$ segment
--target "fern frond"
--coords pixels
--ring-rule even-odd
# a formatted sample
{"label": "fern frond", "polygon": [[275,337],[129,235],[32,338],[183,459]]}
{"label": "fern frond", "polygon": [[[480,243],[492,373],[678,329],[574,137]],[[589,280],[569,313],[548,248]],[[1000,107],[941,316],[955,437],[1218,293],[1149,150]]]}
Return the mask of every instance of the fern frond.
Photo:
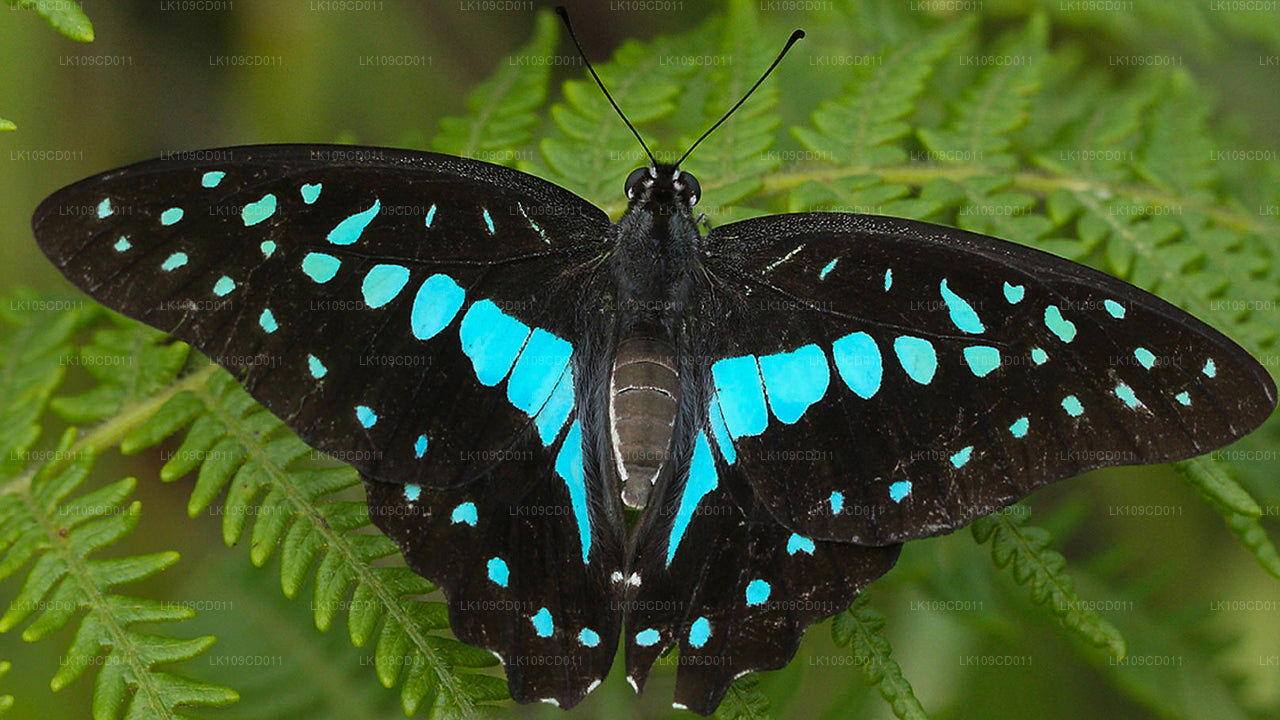
{"label": "fern frond", "polygon": [[730,685],[720,705],[716,708],[715,717],[719,720],[769,720],[771,716],[769,698],[759,689],[760,677],[755,673],[748,673]]}
{"label": "fern frond", "polygon": [[538,112],[546,100],[552,65],[544,61],[554,54],[559,38],[559,21],[551,12],[544,11],[538,14],[534,35],[527,44],[507,59],[493,75],[469,93],[466,102],[468,115],[463,117],[448,117],[441,120],[439,132],[432,141],[432,148],[437,151],[512,166],[521,154],[518,149],[530,144],[533,129],[541,122]]}
{"label": "fern frond", "polygon": [[[740,200],[757,194],[762,186],[761,178],[777,169],[780,163],[779,154],[767,152],[773,144],[779,121],[776,111],[778,94],[776,84],[767,83],[757,89],[749,101],[736,111],[731,122],[725,123],[703,141],[685,163],[684,168],[696,176],[707,179],[703,186],[703,195],[709,201],[699,209],[720,224],[742,218],[747,214],[733,206]],[[776,51],[772,38],[762,38],[756,11],[750,3],[737,0],[730,3],[726,18],[716,29],[715,52],[705,54],[685,55],[697,70],[687,81],[697,110],[677,115],[684,128],[679,141],[679,153],[687,148],[744,95],[771,61]]]}
{"label": "fern frond", "polygon": [[201,373],[204,382],[175,396],[120,442],[124,452],[135,452],[152,445],[190,425],[181,446],[160,472],[166,482],[199,470],[187,509],[192,518],[205,512],[224,490],[228,493],[221,511],[223,536],[228,545],[238,544],[249,530],[251,560],[260,567],[279,552],[282,588],[289,598],[298,595],[315,569],[314,616],[317,627],[326,631],[344,608],[351,642],[358,647],[375,641],[375,668],[380,681],[389,688],[401,683],[401,703],[407,715],[425,708],[448,715],[473,713],[478,706],[508,697],[502,679],[469,671],[495,666],[494,656],[438,634],[449,627],[445,605],[415,599],[436,589],[429,582],[402,567],[373,567],[377,560],[399,554],[393,543],[382,535],[363,532],[371,526],[364,504],[331,497],[360,483],[356,472],[348,467],[312,469],[294,467],[321,457],[290,433],[280,421],[255,403],[227,373],[213,369]]}
{"label": "fern frond", "polygon": [[77,431],[69,428],[55,448],[38,453],[30,451],[40,434],[39,417],[62,379],[68,362],[85,358],[71,351],[71,335],[91,320],[103,317],[101,311],[74,308],[46,321],[45,301],[29,300],[9,304],[19,310],[3,316],[7,327],[0,338],[0,407],[12,422],[0,438],[6,458],[0,495],[0,581],[31,564],[24,583],[0,619],[0,632],[6,632],[34,617],[22,634],[24,641],[41,641],[80,617],[73,641],[50,684],[55,691],[67,686],[91,667],[100,667],[95,683],[93,708],[94,718],[176,718],[179,706],[222,706],[238,698],[233,690],[172,674],[157,667],[198,657],[214,643],[211,636],[182,640],[140,632],[135,625],[186,620],[194,614],[189,608],[119,595],[114,588],[154,576],[178,560],[176,552],[106,559],[92,556],[130,534],[138,522],[142,504],[129,500],[136,483],[130,477],[76,496],[95,464],[96,448],[77,441]]}
{"label": "fern frond", "polygon": [[836,616],[832,622],[832,637],[837,646],[848,647],[855,661],[861,668],[868,683],[876,685],[883,699],[888,702],[895,716],[903,720],[927,720],[928,716],[896,661],[892,659],[890,643],[880,633],[886,623],[884,616],[869,606],[865,595],[860,595],[848,610]]}
{"label": "fern frond", "polygon": [[1260,522],[1262,511],[1256,501],[1234,480],[1232,467],[1209,456],[1176,463],[1174,467],[1197,490],[1201,497],[1222,515],[1232,533],[1236,535],[1262,568],[1280,580],[1280,555]]}
{"label": "fern frond", "polygon": [[1090,644],[1106,648],[1114,657],[1123,658],[1126,652],[1125,640],[1117,629],[1100,615],[1076,592],[1074,580],[1067,571],[1065,557],[1049,548],[1051,537],[1043,529],[1027,526],[1025,514],[998,513],[975,520],[971,527],[973,536],[980,543],[991,541],[992,559],[999,568],[1009,567],[1016,581],[1029,587],[1034,602],[1046,606],[1064,625]]}
{"label": "fern frond", "polygon": [[[619,211],[623,205],[619,203],[621,180],[634,168],[649,163],[642,150],[592,80],[571,80],[563,85],[564,100],[550,107],[555,130],[539,143],[542,165],[534,162],[522,163],[520,168],[549,180],[582,196],[611,212]],[[705,29],[679,37],[659,37],[647,46],[634,41],[624,42],[609,62],[595,67],[612,96],[643,135],[648,124],[673,115],[686,80],[695,69],[693,65],[675,61],[687,55],[686,47],[707,47]],[[660,144],[648,132],[650,148],[660,159],[664,156]]]}
{"label": "fern frond", "polygon": [[[14,697],[11,695],[0,695],[0,717],[3,717],[14,704]],[[0,661],[0,680],[6,675],[11,667],[11,663],[7,661]]]}
{"label": "fern frond", "polygon": [[92,42],[94,38],[94,30],[91,22],[79,5],[73,2],[44,2],[37,0],[5,0],[11,7],[32,10],[46,21],[50,26],[69,39],[80,42]]}

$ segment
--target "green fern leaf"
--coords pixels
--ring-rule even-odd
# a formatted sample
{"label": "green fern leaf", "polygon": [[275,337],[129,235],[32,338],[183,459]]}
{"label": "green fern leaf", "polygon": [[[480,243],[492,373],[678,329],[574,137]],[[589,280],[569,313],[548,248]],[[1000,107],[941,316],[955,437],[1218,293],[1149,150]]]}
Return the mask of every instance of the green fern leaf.
{"label": "green fern leaf", "polygon": [[716,708],[715,717],[721,720],[766,720],[771,717],[769,699],[759,688],[760,678],[758,674],[751,673],[738,679],[731,684],[720,705]]}
{"label": "green fern leaf", "polygon": [[892,659],[890,644],[880,633],[886,623],[884,616],[869,606],[865,595],[860,595],[848,610],[836,616],[832,623],[832,637],[838,646],[849,648],[856,663],[861,667],[867,682],[876,685],[881,695],[889,704],[895,716],[903,720],[927,720],[928,716],[896,661]]}
{"label": "green fern leaf", "polygon": [[33,10],[56,30],[69,39],[80,42],[92,42],[94,38],[94,30],[91,22],[79,5],[73,2],[43,2],[39,0],[6,0],[12,7]]}
{"label": "green fern leaf", "polygon": [[[13,695],[0,695],[0,717],[3,717],[13,705],[15,701]],[[7,661],[0,661],[0,680],[7,674],[11,667],[11,663]]]}
{"label": "green fern leaf", "polygon": [[501,66],[491,77],[468,94],[467,102],[468,116],[444,118],[431,146],[437,151],[511,166],[521,154],[517,149],[526,146],[532,140],[532,130],[542,121],[537,111],[545,104],[552,65],[543,61],[553,56],[559,40],[559,21],[552,13],[544,11],[538,14],[534,35],[531,40]]}
{"label": "green fern leaf", "polygon": [[980,543],[991,541],[992,559],[999,568],[1009,567],[1018,584],[1028,585],[1035,603],[1046,606],[1068,628],[1092,645],[1106,647],[1113,656],[1123,658],[1126,652],[1124,639],[1116,628],[1097,613],[1076,593],[1074,581],[1067,571],[1065,558],[1049,548],[1051,537],[1043,529],[1026,526],[1026,514],[998,513],[975,520],[971,527],[974,538]]}
{"label": "green fern leaf", "polygon": [[1173,466],[1197,489],[1203,499],[1217,510],[1223,517],[1232,533],[1236,535],[1262,568],[1280,580],[1280,555],[1259,521],[1262,511],[1254,499],[1234,480],[1232,468],[1228,464],[1210,457],[1202,457],[1177,463]]}
{"label": "green fern leaf", "polygon": [[886,49],[871,56],[883,59],[879,63],[853,67],[845,94],[839,98],[822,102],[812,115],[813,128],[797,127],[791,132],[821,159],[856,169],[865,169],[901,163],[907,160],[907,153],[900,143],[913,131],[907,118],[913,112],[938,61],[948,53],[972,30],[972,22],[965,20],[948,24],[939,30],[900,42],[885,41]]}

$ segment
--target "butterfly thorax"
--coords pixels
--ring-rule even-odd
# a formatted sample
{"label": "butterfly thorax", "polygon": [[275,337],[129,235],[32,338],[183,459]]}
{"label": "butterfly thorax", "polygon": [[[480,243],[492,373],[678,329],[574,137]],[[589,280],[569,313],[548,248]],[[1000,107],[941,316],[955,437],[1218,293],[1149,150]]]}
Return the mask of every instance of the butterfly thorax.
{"label": "butterfly thorax", "polygon": [[631,205],[617,225],[612,263],[618,294],[617,315],[618,343],[611,375],[610,400],[611,444],[625,505],[642,509],[668,456],[680,396],[676,354],[681,317],[687,307],[698,237],[689,196],[673,167],[658,168],[630,191]]}

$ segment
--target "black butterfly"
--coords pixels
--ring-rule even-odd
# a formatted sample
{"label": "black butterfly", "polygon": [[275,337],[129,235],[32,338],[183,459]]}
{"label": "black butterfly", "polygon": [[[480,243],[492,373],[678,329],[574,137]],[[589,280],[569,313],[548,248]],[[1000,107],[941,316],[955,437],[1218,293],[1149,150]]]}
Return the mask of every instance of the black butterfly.
{"label": "black butterfly", "polygon": [[587,201],[536,177],[487,163],[425,152],[325,145],[273,145],[212,150],[205,159],[153,160],[89,178],[51,195],[32,221],[41,248],[71,281],[104,304],[188,341],[235,374],[251,394],[315,447],[350,460],[364,478],[371,518],[400,546],[410,567],[445,590],[456,636],[503,658],[513,699],[575,705],[607,675],[621,634],[629,679],[638,691],[659,654],[678,645],[677,705],[709,714],[737,675],[785,665],[807,626],[848,606],[860,589],[892,567],[905,541],[949,532],[1050,482],[1103,465],[1167,462],[1220,448],[1256,428],[1276,406],[1276,388],[1266,371],[1234,342],[1173,306],[1116,278],[1042,252],[974,233],[905,219],[833,213],[776,214],[698,232],[698,181],[672,164],[637,169],[625,181],[628,209],[616,225]]}

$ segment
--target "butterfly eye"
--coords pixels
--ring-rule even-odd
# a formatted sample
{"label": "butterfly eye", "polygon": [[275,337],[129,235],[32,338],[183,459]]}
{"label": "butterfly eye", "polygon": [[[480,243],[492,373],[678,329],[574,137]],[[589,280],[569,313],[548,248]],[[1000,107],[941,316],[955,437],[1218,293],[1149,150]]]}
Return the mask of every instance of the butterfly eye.
{"label": "butterfly eye", "polygon": [[686,190],[689,194],[689,201],[691,205],[696,205],[701,195],[700,183],[692,174],[681,171],[677,177],[677,181],[683,184]]}
{"label": "butterfly eye", "polygon": [[625,192],[628,199],[631,199],[642,180],[650,174],[649,168],[643,167],[634,170],[629,174],[625,182]]}

